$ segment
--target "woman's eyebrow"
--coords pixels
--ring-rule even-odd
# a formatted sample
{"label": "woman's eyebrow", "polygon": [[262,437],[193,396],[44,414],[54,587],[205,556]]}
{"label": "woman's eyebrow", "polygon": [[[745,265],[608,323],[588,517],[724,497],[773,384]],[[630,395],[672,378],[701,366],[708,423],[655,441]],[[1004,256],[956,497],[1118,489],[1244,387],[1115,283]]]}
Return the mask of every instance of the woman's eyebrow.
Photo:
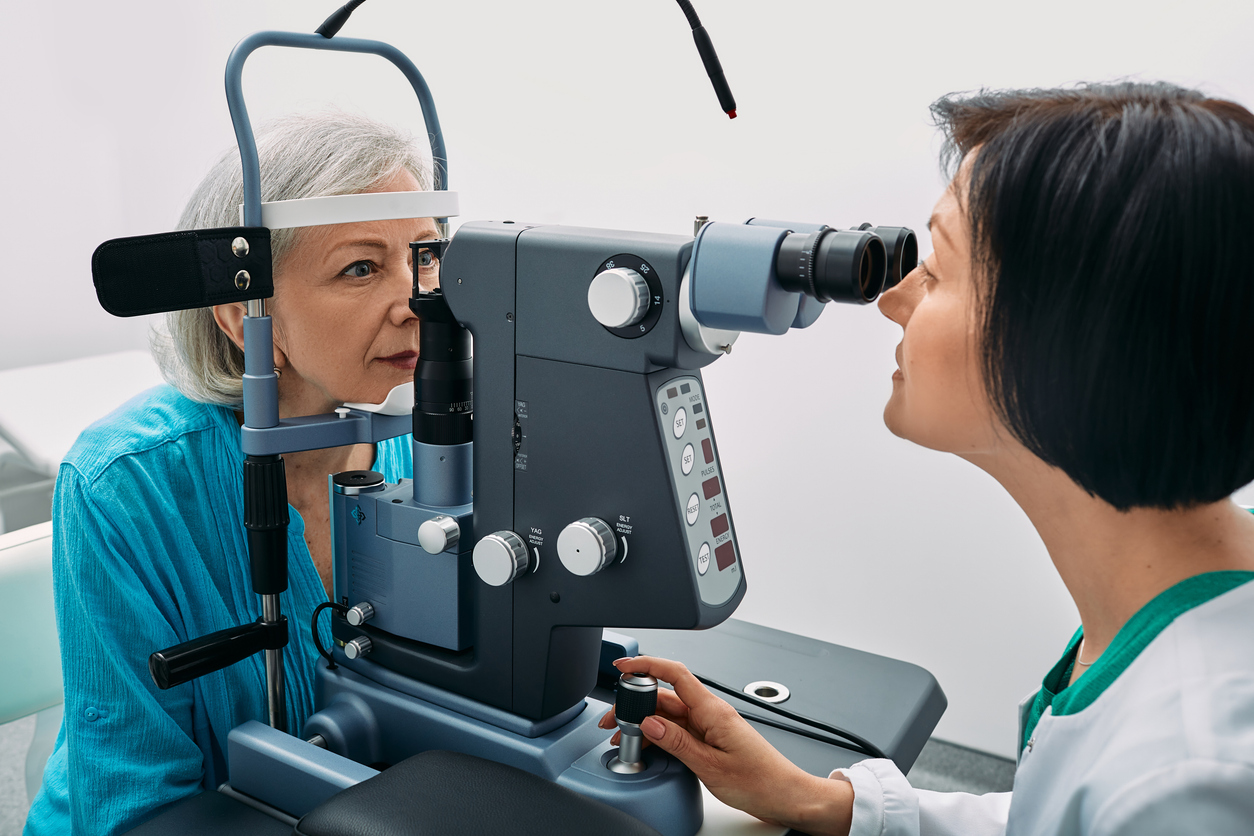
{"label": "woman's eyebrow", "polygon": [[343,249],[350,248],[364,247],[387,250],[389,245],[385,242],[377,239],[365,239],[363,240],[346,241],[336,245],[328,251],[328,255],[333,255]]}

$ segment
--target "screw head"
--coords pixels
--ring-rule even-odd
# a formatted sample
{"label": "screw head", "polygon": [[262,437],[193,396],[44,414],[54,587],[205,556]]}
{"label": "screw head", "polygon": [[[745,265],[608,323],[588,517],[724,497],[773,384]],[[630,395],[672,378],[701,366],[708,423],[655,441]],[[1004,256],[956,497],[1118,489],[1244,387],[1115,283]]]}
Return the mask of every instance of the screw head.
{"label": "screw head", "polygon": [[235,276],[235,285],[240,291],[247,290],[250,284],[251,280],[250,274],[245,270],[239,270]]}
{"label": "screw head", "polygon": [[247,256],[250,248],[246,239],[242,237],[237,237],[232,241],[231,250],[235,256],[241,258]]}
{"label": "screw head", "polygon": [[512,312],[507,312],[506,316],[506,320],[510,322],[512,322],[514,318]]}

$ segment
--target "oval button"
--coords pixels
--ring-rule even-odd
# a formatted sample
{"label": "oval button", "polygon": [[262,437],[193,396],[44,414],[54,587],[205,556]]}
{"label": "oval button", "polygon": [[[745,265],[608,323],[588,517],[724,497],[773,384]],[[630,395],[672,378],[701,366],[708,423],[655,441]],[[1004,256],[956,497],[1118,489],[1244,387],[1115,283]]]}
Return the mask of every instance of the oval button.
{"label": "oval button", "polygon": [[709,567],[711,550],[708,542],[701,545],[697,559],[697,566],[699,575],[705,575]]}
{"label": "oval button", "polygon": [[673,420],[673,431],[676,438],[682,437],[686,428],[686,411],[682,406],[676,410]]}
{"label": "oval button", "polygon": [[695,451],[692,444],[687,444],[683,450],[681,456],[681,470],[684,475],[689,475],[693,468],[695,460]]}
{"label": "oval button", "polygon": [[693,493],[688,500],[686,507],[686,519],[689,526],[694,525],[698,518],[700,506],[700,499],[697,493]]}

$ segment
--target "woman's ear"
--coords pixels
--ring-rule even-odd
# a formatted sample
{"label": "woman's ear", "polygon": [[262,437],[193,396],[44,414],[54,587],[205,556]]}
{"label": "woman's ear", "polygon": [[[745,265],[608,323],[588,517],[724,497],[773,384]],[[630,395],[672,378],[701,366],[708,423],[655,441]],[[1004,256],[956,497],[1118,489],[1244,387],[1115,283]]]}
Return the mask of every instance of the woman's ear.
{"label": "woman's ear", "polygon": [[246,309],[243,303],[230,303],[213,306],[213,316],[218,326],[231,341],[243,352],[244,347],[243,332],[243,321]]}
{"label": "woman's ear", "polygon": [[[243,303],[230,303],[213,306],[213,315],[216,323],[226,336],[242,351],[244,350],[243,325],[246,308]],[[287,358],[280,344],[280,335],[276,327],[273,332],[274,350],[274,367],[276,371],[280,371],[287,365]]]}

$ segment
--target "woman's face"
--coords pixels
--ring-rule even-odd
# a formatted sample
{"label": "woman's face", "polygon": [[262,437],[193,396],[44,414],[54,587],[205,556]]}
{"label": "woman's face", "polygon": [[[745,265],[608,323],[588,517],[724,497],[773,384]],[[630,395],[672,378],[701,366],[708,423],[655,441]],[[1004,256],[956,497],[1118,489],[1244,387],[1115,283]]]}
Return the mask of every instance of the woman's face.
{"label": "woman's face", "polygon": [[[281,371],[279,390],[282,412],[287,415],[326,412],[345,402],[381,403],[393,387],[412,381],[418,348],[418,321],[408,306],[413,276],[410,242],[438,238],[437,227],[432,219],[406,219],[310,227],[302,230],[296,246],[275,277],[272,310],[276,363]],[[372,190],[381,192],[419,190],[419,183],[404,169]],[[420,268],[420,284],[425,290],[438,286],[438,261]]]}
{"label": "woman's face", "polygon": [[976,295],[970,248],[970,228],[959,195],[965,196],[968,167],[964,165],[951,185],[936,203],[929,225],[934,251],[896,286],[881,296],[878,305],[883,314],[903,327],[904,334],[896,352],[898,370],[893,373],[893,391],[884,413],[885,423],[893,434],[930,448],[968,456],[991,452],[1000,435],[984,390],[977,346]]}

